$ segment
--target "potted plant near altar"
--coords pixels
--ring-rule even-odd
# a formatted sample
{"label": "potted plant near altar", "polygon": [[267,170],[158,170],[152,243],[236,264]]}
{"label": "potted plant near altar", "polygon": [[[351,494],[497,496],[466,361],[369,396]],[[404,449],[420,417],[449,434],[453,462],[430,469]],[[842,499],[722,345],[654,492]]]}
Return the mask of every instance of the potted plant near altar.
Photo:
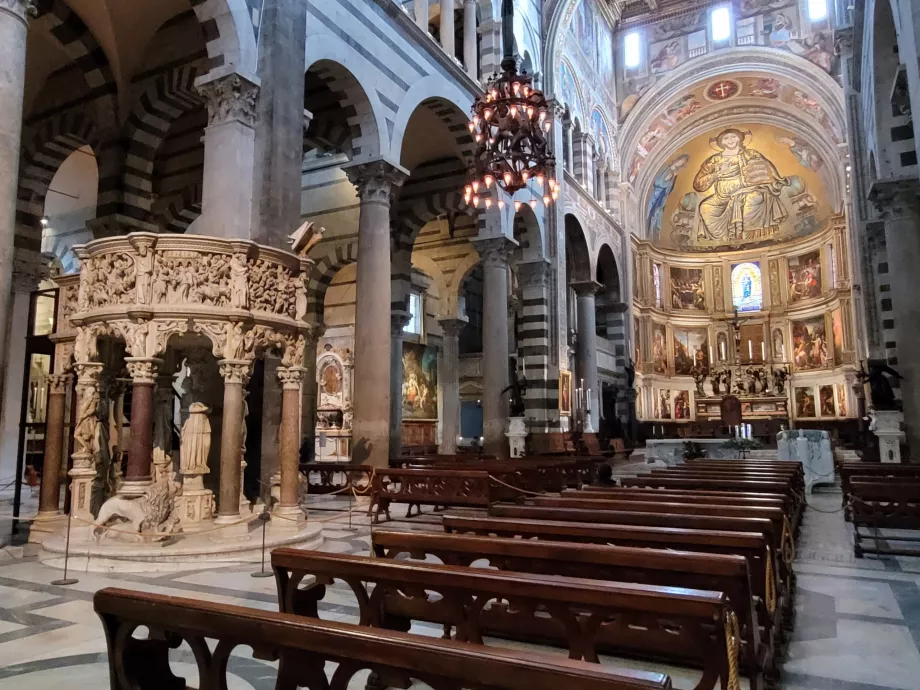
{"label": "potted plant near altar", "polygon": [[762,448],[762,444],[758,441],[754,439],[740,438],[732,438],[724,443],[723,447],[730,450],[734,450],[738,451],[742,460],[746,458],[748,452]]}

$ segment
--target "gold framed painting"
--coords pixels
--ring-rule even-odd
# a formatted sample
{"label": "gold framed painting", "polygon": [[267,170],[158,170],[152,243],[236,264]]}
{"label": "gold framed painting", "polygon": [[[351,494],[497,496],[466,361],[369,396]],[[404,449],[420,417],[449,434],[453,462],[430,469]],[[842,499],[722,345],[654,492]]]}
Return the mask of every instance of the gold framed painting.
{"label": "gold framed painting", "polygon": [[572,392],[571,388],[572,376],[571,372],[566,370],[560,370],[559,377],[559,410],[560,416],[571,416],[572,412]]}

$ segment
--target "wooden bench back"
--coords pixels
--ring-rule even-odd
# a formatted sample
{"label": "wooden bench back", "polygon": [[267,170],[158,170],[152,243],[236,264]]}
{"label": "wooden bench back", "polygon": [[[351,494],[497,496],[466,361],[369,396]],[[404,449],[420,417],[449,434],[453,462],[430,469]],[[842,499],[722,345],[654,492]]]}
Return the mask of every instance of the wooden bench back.
{"label": "wooden bench back", "polygon": [[636,477],[625,477],[620,480],[621,485],[625,486],[715,490],[723,490],[737,492],[776,493],[786,494],[789,488],[787,483],[775,481],[728,479],[678,477],[655,475],[645,475]]}
{"label": "wooden bench back", "polygon": [[684,490],[648,489],[633,487],[610,487],[586,486],[579,490],[567,489],[562,492],[562,497],[596,500],[610,499],[640,501],[659,500],[675,500],[680,502],[711,503],[726,505],[748,505],[785,506],[787,502],[782,494],[750,494],[726,492]]}
{"label": "wooden bench back", "polygon": [[[719,592],[516,572],[499,572],[492,570],[281,548],[271,554],[283,612],[315,617],[328,585],[339,579],[355,592],[363,625],[408,631],[414,619],[456,628],[457,639],[483,645],[485,635],[500,635],[523,641],[557,644],[568,648],[570,657],[598,663],[598,651],[655,655],[661,658],[691,660],[705,665],[704,678],[712,678],[700,688],[714,688],[718,678],[729,669],[724,626],[731,613],[726,594]],[[580,618],[597,624],[571,626],[571,621]],[[614,619],[617,625],[601,625]]]}
{"label": "wooden bench back", "polygon": [[[597,690],[671,690],[671,681],[666,675],[606,667],[533,652],[475,647],[437,639],[382,630],[369,637],[365,627],[202,601],[109,588],[95,593],[93,606],[102,621],[107,640],[111,690],[166,690],[186,688],[186,681],[171,674],[168,652],[184,640],[191,646],[198,668],[201,688],[226,688],[229,656],[237,646],[250,646],[258,659],[280,662],[276,687],[324,687],[316,678],[325,677],[324,666],[329,662],[339,664],[331,687],[345,688],[356,674],[368,668],[386,682],[413,678],[436,687],[471,687],[500,690],[557,690],[566,686]],[[146,640],[131,635],[141,625],[151,631]],[[217,642],[209,650],[207,639]]]}
{"label": "wooden bench back", "polygon": [[617,498],[600,499],[546,496],[538,496],[533,499],[533,505],[547,507],[613,511],[634,511],[675,513],[689,515],[710,515],[724,517],[761,517],[772,520],[775,526],[781,528],[784,514],[782,504],[778,502],[771,505],[729,505],[705,501],[686,501],[682,498],[641,501],[628,501]]}

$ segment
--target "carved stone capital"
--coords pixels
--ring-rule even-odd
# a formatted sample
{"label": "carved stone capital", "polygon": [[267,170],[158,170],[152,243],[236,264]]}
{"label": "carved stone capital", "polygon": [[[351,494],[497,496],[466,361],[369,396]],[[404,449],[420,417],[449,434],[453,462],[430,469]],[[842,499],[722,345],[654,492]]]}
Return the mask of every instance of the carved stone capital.
{"label": "carved stone capital", "polygon": [[209,126],[224,124],[230,122],[239,122],[250,127],[254,127],[256,116],[256,107],[260,87],[238,74],[233,73],[196,86],[197,90],[206,99],[209,115]]}
{"label": "carved stone capital", "polygon": [[358,195],[361,202],[391,203],[392,197],[396,189],[404,183],[408,176],[408,171],[400,167],[381,160],[372,162],[348,166],[344,169],[350,181],[356,186]]}
{"label": "carved stone capital", "polygon": [[277,375],[283,389],[288,390],[300,390],[305,377],[306,369],[299,367],[279,367],[277,370]]}
{"label": "carved stone capital", "polygon": [[252,373],[252,360],[220,360],[218,363],[221,376],[226,384],[246,385]]}
{"label": "carved stone capital", "polygon": [[517,264],[518,276],[520,284],[523,288],[536,287],[544,287],[548,285],[550,270],[550,263],[544,259],[540,259],[536,261],[520,262]]}
{"label": "carved stone capital", "polygon": [[485,238],[472,240],[472,243],[480,255],[484,267],[506,267],[511,253],[517,246],[517,242],[505,236],[499,236],[497,237]]}
{"label": "carved stone capital", "polygon": [[391,314],[391,334],[393,338],[401,337],[404,329],[411,319],[411,315],[404,311],[393,311]]}
{"label": "carved stone capital", "polygon": [[834,46],[835,54],[842,57],[848,57],[852,54],[853,46],[853,26],[839,28],[834,31]]}
{"label": "carved stone capital", "polygon": [[920,199],[918,195],[920,189],[917,180],[899,180],[895,181],[877,181],[870,187],[869,200],[881,218],[885,220],[892,220],[912,218],[916,219],[920,212]]}
{"label": "carved stone capital", "polygon": [[445,338],[451,338],[456,339],[464,327],[469,323],[467,319],[453,318],[443,318],[438,320]]}
{"label": "carved stone capital", "polygon": [[596,294],[603,286],[599,283],[595,281],[583,281],[579,282],[574,282],[569,285],[574,289],[578,297],[584,297],[596,295]]}
{"label": "carved stone capital", "polygon": [[95,387],[98,383],[100,376],[104,366],[102,363],[94,362],[78,362],[74,364],[74,368],[77,374],[78,385],[87,385]]}
{"label": "carved stone capital", "polygon": [[157,380],[158,370],[162,360],[151,358],[141,358],[127,357],[125,360],[128,371],[135,385],[155,385]]}
{"label": "carved stone capital", "polygon": [[35,16],[37,11],[33,0],[0,0],[0,13],[6,13],[11,15],[22,22],[26,22],[28,17]]}
{"label": "carved stone capital", "polygon": [[73,378],[72,374],[66,373],[59,373],[57,374],[51,374],[48,379],[49,383],[49,395],[65,395],[70,388]]}

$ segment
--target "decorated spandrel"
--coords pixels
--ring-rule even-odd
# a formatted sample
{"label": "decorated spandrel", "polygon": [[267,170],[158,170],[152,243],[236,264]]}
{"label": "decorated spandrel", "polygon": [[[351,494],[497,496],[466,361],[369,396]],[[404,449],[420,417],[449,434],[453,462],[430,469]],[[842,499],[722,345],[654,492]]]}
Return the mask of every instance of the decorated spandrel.
{"label": "decorated spandrel", "polygon": [[733,307],[739,312],[758,311],[762,309],[763,301],[762,273],[758,262],[746,262],[732,266],[731,279]]}

